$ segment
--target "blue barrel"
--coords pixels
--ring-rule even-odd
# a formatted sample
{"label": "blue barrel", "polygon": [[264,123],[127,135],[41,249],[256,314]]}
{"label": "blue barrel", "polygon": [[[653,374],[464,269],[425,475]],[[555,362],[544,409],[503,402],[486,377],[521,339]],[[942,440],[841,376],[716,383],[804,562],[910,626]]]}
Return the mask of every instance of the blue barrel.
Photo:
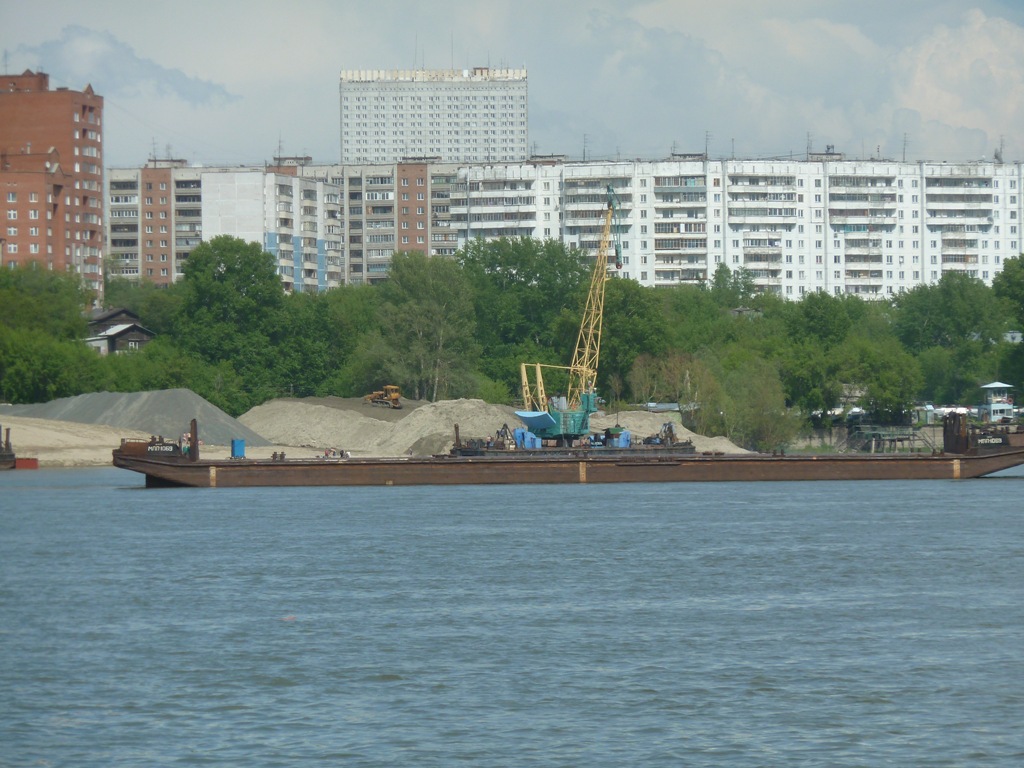
{"label": "blue barrel", "polygon": [[231,439],[231,458],[245,458],[245,439]]}

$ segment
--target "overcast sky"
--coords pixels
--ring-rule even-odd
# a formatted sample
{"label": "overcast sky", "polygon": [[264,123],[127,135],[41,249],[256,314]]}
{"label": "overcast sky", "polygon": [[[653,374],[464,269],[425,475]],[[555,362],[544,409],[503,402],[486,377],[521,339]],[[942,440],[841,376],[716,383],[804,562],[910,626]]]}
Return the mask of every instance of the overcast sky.
{"label": "overcast sky", "polygon": [[88,82],[105,100],[105,161],[112,167],[141,165],[154,153],[204,164],[262,164],[277,154],[312,156],[316,162],[335,163],[340,158],[338,76],[341,69],[506,66],[528,68],[531,151],[580,158],[662,158],[673,152],[709,152],[712,157],[799,156],[831,146],[851,158],[876,157],[961,161],[988,158],[1002,144],[1004,160],[1024,160],[1024,0],[302,0],[178,0],[171,2],[132,0],[0,0],[0,43],[7,73],[41,69],[51,75],[51,86],[82,90]]}

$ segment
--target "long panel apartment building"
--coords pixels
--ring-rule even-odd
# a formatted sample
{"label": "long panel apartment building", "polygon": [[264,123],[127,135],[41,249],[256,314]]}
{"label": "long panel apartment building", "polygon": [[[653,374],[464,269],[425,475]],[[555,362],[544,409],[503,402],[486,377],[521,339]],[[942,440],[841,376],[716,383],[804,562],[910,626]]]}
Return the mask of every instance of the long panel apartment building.
{"label": "long panel apartment building", "polygon": [[[313,219],[305,221],[306,231],[293,229],[296,211],[312,216],[312,199],[297,208],[294,200],[314,195],[314,187],[281,191],[293,182],[266,181],[271,169],[245,171],[254,182],[244,185],[211,180],[240,169],[176,169],[183,179],[199,175],[201,186],[201,229],[177,220],[172,228],[188,240],[211,237],[216,232],[259,241],[278,258],[282,279],[290,290],[309,290],[385,279],[394,251],[419,251],[432,256],[451,256],[472,238],[528,237],[554,240],[593,252],[597,250],[610,186],[620,204],[616,225],[623,241],[623,269],[618,274],[647,286],[697,285],[709,280],[720,265],[745,270],[759,290],[793,299],[814,291],[884,298],[960,271],[990,284],[1005,260],[1021,254],[1022,164],[848,161],[833,153],[808,160],[708,160],[690,155],[660,161],[568,162],[558,156],[518,163],[463,164],[411,158],[400,163],[318,166],[305,161],[273,170],[315,186],[317,200],[326,203],[318,219],[317,260],[296,257],[296,243],[311,253]],[[111,175],[111,250],[116,255],[114,171]],[[246,217],[228,213],[246,208]]]}
{"label": "long panel apartment building", "polygon": [[793,299],[813,290],[883,298],[940,279],[943,273],[957,270],[990,283],[1006,259],[1021,254],[1022,164],[972,163],[967,164],[848,161],[831,154],[806,161],[707,161],[702,158],[604,163],[538,163],[463,167],[450,197],[451,225],[458,233],[460,246],[473,237],[523,236],[560,239],[565,244],[596,250],[609,186],[621,206],[617,225],[623,241],[624,265],[621,275],[655,287],[708,281],[720,264],[747,271],[759,289]]}

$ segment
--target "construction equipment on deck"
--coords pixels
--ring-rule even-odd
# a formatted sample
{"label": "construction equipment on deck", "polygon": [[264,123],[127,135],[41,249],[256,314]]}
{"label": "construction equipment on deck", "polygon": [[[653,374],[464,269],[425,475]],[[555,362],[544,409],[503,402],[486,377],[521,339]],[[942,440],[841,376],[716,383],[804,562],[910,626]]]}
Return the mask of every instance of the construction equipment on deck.
{"label": "construction equipment on deck", "polygon": [[[608,280],[609,260],[614,248],[614,261],[616,269],[622,269],[620,229],[617,219],[620,212],[619,200],[612,186],[607,185],[608,198],[599,250],[596,257],[575,351],[569,367],[521,363],[521,379],[524,410],[515,412],[525,424],[537,437],[558,439],[563,442],[590,434],[589,418],[591,414],[597,412],[596,380],[600,350],[606,280]],[[545,390],[542,372],[544,367],[568,370],[567,394],[563,397],[549,398]],[[529,379],[533,368],[533,382]]]}
{"label": "construction equipment on deck", "polygon": [[365,396],[364,401],[370,403],[375,406],[382,406],[397,409],[402,409],[401,396],[399,387],[395,385],[385,385],[383,390],[375,391]]}

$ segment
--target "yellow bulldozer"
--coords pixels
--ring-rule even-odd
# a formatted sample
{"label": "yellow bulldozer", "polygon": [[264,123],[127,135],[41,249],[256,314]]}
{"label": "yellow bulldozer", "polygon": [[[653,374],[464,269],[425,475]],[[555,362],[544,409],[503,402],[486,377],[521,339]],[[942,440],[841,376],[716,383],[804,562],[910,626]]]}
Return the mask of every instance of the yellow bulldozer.
{"label": "yellow bulldozer", "polygon": [[364,397],[364,402],[368,402],[374,406],[380,406],[398,409],[402,408],[400,388],[395,385],[385,385],[382,390],[372,392]]}

